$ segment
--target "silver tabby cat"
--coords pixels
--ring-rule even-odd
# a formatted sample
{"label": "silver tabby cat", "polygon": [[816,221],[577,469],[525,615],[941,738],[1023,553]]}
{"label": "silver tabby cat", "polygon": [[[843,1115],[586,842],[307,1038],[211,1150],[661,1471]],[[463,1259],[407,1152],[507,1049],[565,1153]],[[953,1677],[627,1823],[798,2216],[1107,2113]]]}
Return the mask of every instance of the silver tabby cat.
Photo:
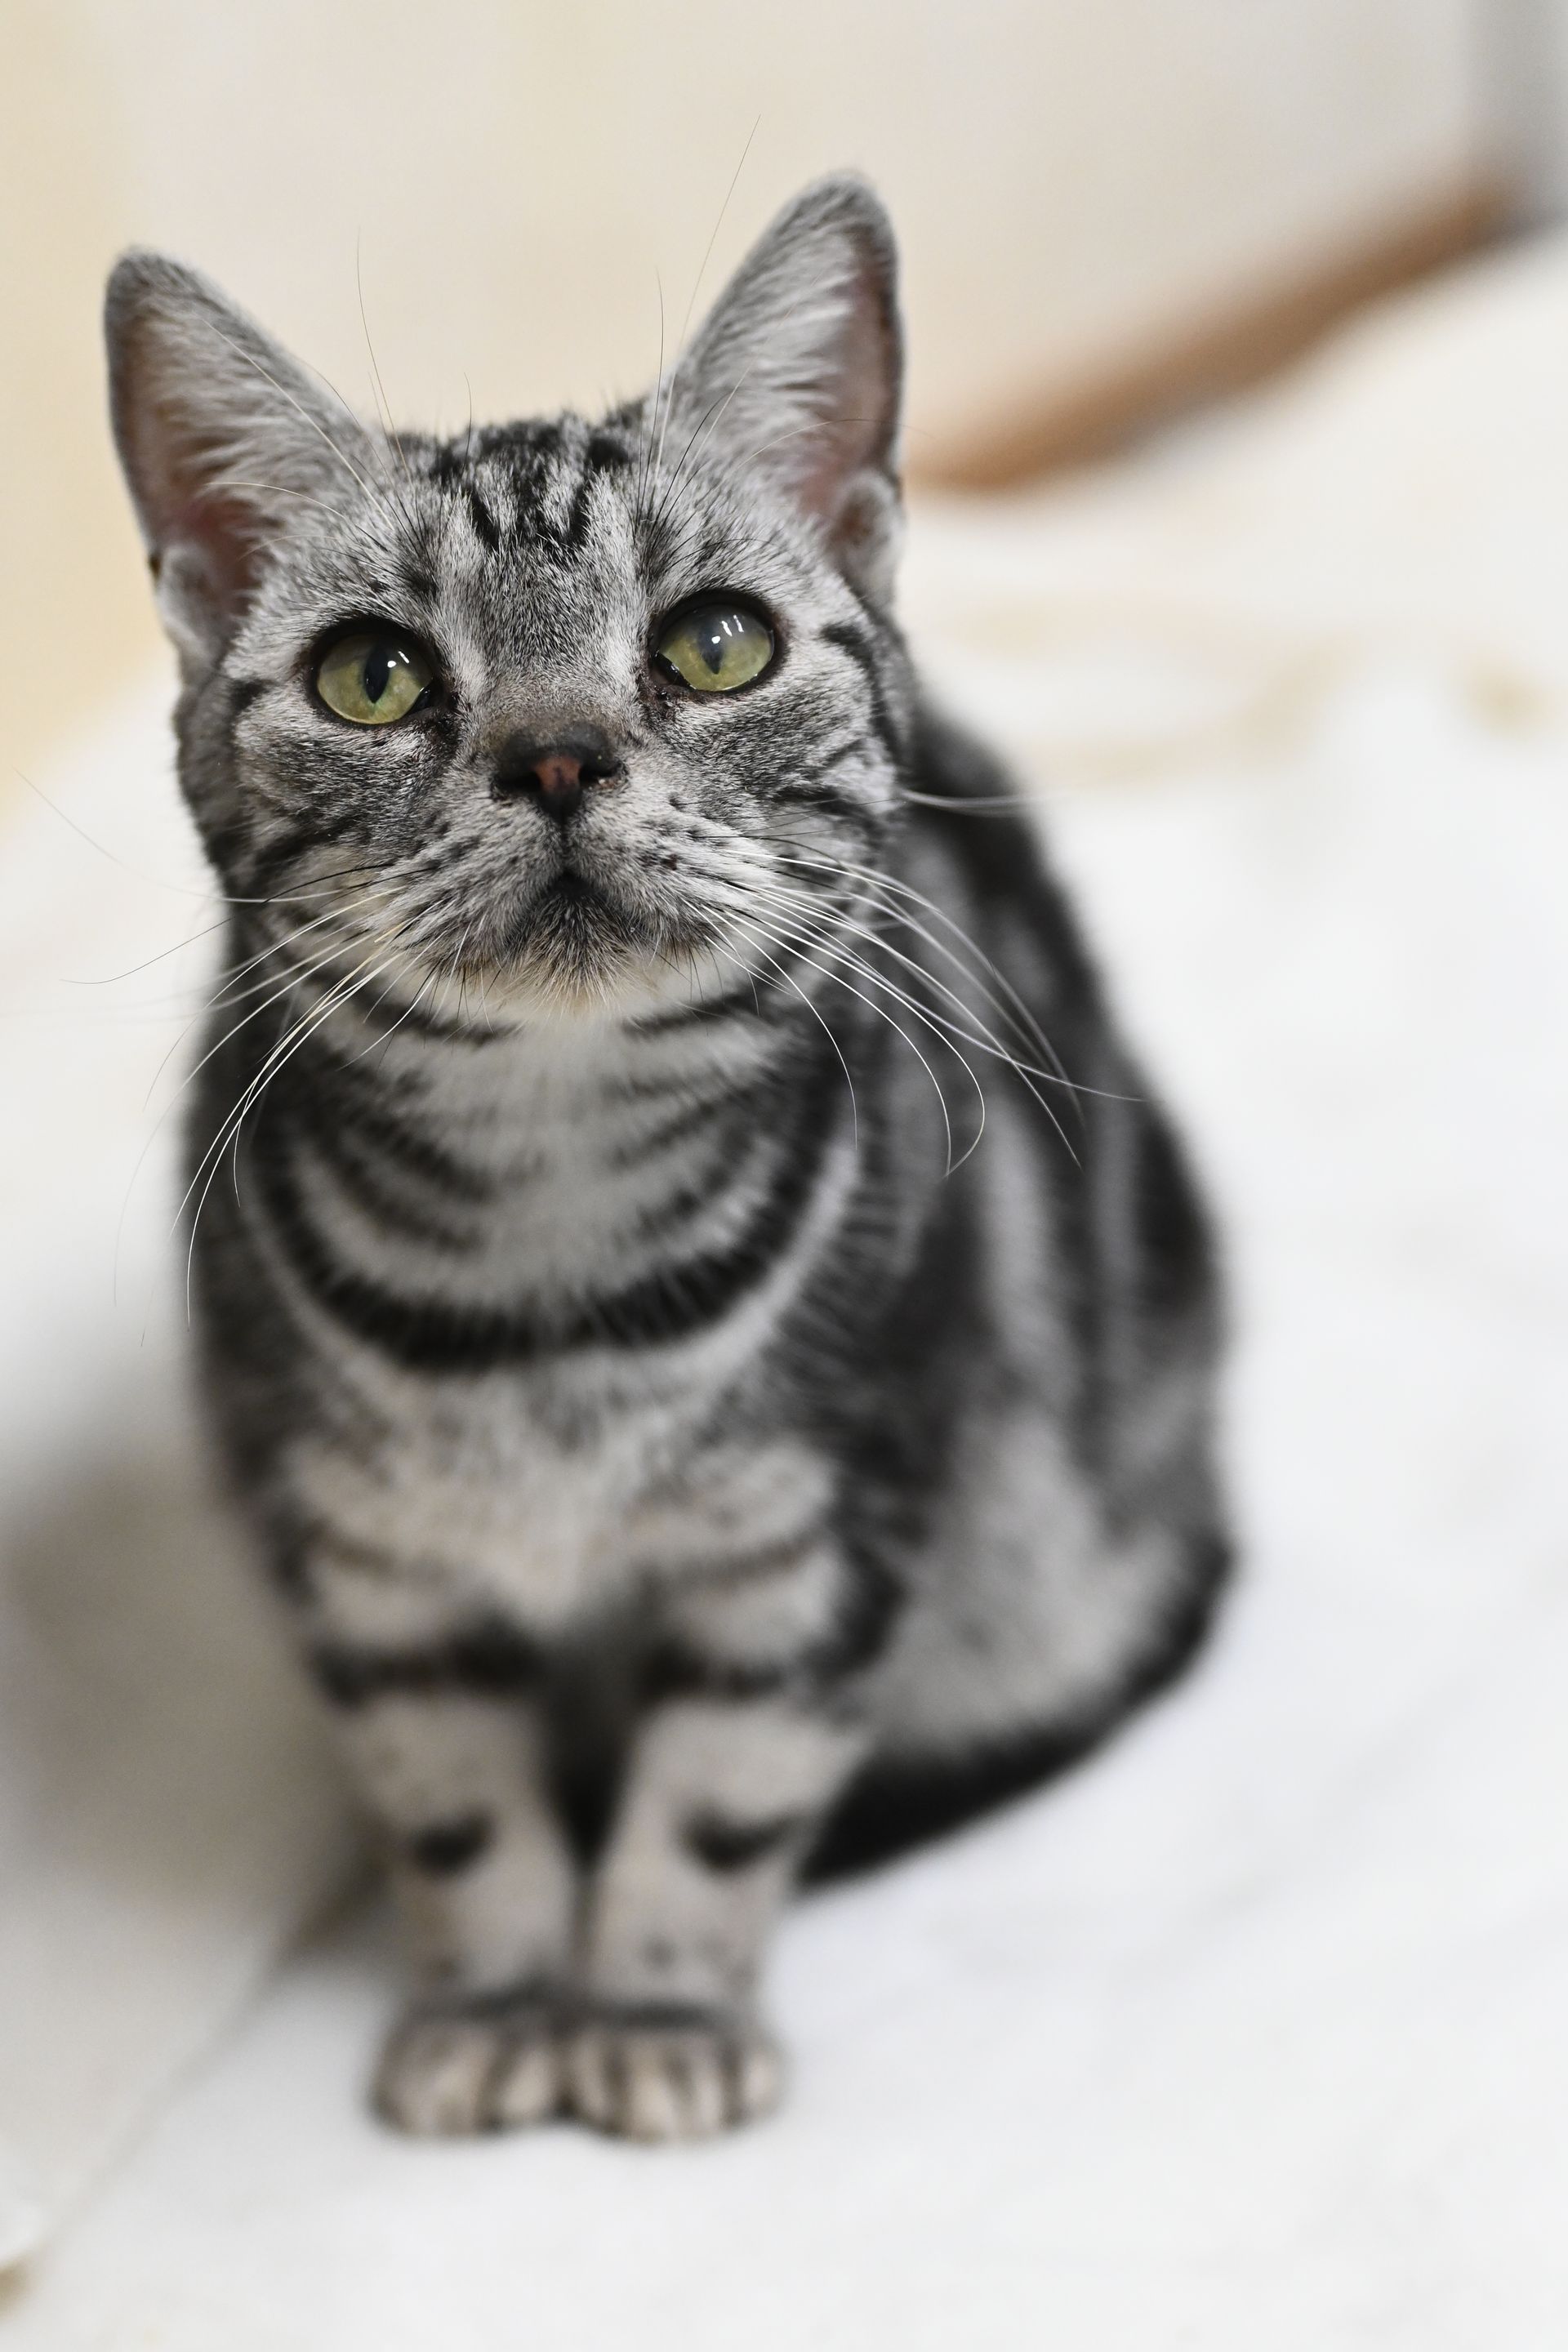
{"label": "silver tabby cat", "polygon": [[1210,1433],[1219,1317],[1205,1224],[1178,1149],[1113,1031],[1072,922],[1005,777],[923,700],[894,619],[900,345],[889,228],[862,184],[834,178],[785,210],[653,393],[594,422],[571,415],[440,439],[372,432],[199,275],[150,254],[122,259],[108,291],[113,423],[184,681],[177,719],[183,784],[228,908],[225,970],[200,1066],[187,1193],[205,1404],[237,1497],[331,1712],[406,1917],[417,1988],[380,2062],[378,2105],[410,2131],[461,2134],[561,2114],[648,2139],[706,2134],[772,2105],[781,2065],[755,1998],[771,1928],[794,1884],[889,1854],[1039,1779],[1088,1747],[1191,1654],[1226,1558]]}

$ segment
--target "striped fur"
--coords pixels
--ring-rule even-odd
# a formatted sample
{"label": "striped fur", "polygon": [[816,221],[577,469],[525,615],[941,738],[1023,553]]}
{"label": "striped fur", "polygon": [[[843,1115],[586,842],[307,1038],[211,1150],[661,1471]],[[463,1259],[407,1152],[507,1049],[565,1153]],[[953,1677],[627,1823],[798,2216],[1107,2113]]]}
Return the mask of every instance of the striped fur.
{"label": "striped fur", "polygon": [[[173,263],[132,256],[110,283],[115,423],[185,681],[177,717],[184,785],[229,903],[227,953],[195,1082],[187,1208],[206,1402],[235,1493],[286,1600],[404,1901],[420,1986],[383,2060],[381,2105],[413,2130],[471,2130],[556,2112],[654,2138],[716,2128],[771,2102],[779,2065],[754,2002],[770,1925],[793,1883],[891,1853],[1068,1761],[1180,1666],[1204,1629],[1226,1557],[1210,1447],[1218,1313],[1205,1225],[1177,1145],[1111,1027],[1072,921],[1003,775],[924,704],[892,616],[899,358],[889,236],[867,191],[832,181],[783,215],[655,394],[597,422],[569,416],[442,440],[373,436],[207,284]],[[734,695],[683,696],[647,658],[659,617],[717,588],[744,594],[776,631],[774,667]],[[310,685],[323,644],[371,618],[429,648],[441,691],[395,728],[353,728],[325,711]],[[518,736],[605,745],[604,777],[565,820],[501,787]]]}

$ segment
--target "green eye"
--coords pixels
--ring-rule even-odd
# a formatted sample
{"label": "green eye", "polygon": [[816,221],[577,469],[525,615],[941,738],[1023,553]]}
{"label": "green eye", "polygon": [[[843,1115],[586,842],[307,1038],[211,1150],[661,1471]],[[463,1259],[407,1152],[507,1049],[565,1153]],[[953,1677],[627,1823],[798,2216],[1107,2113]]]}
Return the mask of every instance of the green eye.
{"label": "green eye", "polygon": [[341,718],[366,726],[387,726],[409,714],[435,677],[434,665],[416,642],[391,631],[359,631],[334,643],[322,658],[316,672],[316,689],[328,707]]}
{"label": "green eye", "polygon": [[684,611],[665,631],[656,646],[657,664],[699,693],[723,693],[752,682],[767,668],[775,656],[773,633],[753,612],[721,600]]}

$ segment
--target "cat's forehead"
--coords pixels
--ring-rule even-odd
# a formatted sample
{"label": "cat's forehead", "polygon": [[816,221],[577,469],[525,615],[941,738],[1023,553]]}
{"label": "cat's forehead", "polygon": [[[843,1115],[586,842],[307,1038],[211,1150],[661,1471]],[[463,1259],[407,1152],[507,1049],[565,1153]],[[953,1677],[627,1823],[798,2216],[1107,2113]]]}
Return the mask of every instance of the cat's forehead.
{"label": "cat's forehead", "polygon": [[646,440],[633,430],[568,415],[484,428],[453,442],[428,446],[422,454],[425,477],[446,499],[450,517],[487,558],[535,556],[570,564],[589,550],[595,522],[636,504],[651,460]]}
{"label": "cat's forehead", "polygon": [[465,434],[449,442],[404,443],[365,535],[333,548],[333,596],[390,604],[389,617],[459,635],[492,654],[549,658],[579,646],[585,623],[641,633],[650,615],[702,588],[725,587],[794,593],[815,569],[808,540],[719,468],[692,461],[689,427],[665,450],[637,417],[596,422],[568,415]]}
{"label": "cat's forehead", "polygon": [[468,551],[489,579],[498,581],[534,565],[561,576],[605,569],[662,583],[674,572],[699,572],[737,554],[757,561],[782,551],[777,518],[765,519],[723,469],[703,461],[686,428],[677,436],[635,424],[595,423],[568,415],[501,427],[426,450],[426,478],[440,498],[447,550],[454,559]]}
{"label": "cat's forehead", "polygon": [[464,691],[481,697],[499,676],[528,675],[565,687],[617,678],[629,692],[652,624],[691,596],[718,589],[747,593],[781,611],[807,603],[824,568],[811,534],[785,506],[696,446],[690,419],[663,435],[637,409],[595,421],[569,414],[465,432],[447,441],[410,436],[386,443],[383,466],[358,484],[352,509],[324,521],[313,514],[288,562],[268,582],[247,632],[246,655],[288,662],[327,629],[373,616],[423,637]]}
{"label": "cat's forehead", "polygon": [[499,428],[426,450],[413,462],[422,474],[417,528],[402,537],[402,570],[427,625],[455,653],[459,643],[476,661],[570,663],[589,644],[626,636],[640,628],[642,564],[638,546],[638,481],[646,456],[632,437],[568,417]]}

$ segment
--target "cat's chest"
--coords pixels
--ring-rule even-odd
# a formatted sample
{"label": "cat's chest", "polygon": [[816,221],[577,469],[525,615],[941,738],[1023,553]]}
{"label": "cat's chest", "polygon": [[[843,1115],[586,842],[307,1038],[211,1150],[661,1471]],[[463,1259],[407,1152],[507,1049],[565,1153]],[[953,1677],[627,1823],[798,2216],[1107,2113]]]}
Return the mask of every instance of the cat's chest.
{"label": "cat's chest", "polygon": [[637,1571],[641,1519],[689,1449],[704,1402],[685,1382],[641,1382],[607,1389],[603,1375],[556,1367],[549,1376],[498,1376],[450,1385],[377,1376],[372,1393],[362,1386],[353,1427],[310,1433],[291,1447],[284,1472],[298,1506],[336,1542],[387,1562],[399,1576],[434,1590],[445,1589],[464,1607],[494,1607],[539,1625],[561,1625],[620,1596]]}
{"label": "cat's chest", "polygon": [[764,1063],[759,1043],[742,1034],[716,1041],[589,1039],[570,1053],[558,1037],[503,1039],[466,1062],[451,1048],[376,1074],[384,1097],[356,1127],[353,1103],[327,1085],[300,1098],[300,1114],[288,1130],[285,1222],[307,1227],[321,1256],[340,1275],[395,1304],[417,1299],[458,1315],[487,1314],[510,1301],[558,1328],[571,1321],[571,1306],[612,1296],[722,1240],[766,1178],[776,1144],[746,1112]]}
{"label": "cat's chest", "polygon": [[[749,1062],[647,1060],[542,1062],[536,1043],[524,1040],[474,1069],[426,1063],[382,1126],[387,1156],[365,1182],[321,1123],[301,1129],[286,1212],[261,1241],[300,1334],[302,1380],[313,1403],[282,1467],[302,1517],[424,1585],[552,1625],[613,1601],[647,1568],[646,1521],[741,1394],[772,1311],[770,1285],[739,1281],[733,1243],[767,1193],[783,1145],[732,1105]],[[417,1150],[397,1129],[418,1110]]]}

